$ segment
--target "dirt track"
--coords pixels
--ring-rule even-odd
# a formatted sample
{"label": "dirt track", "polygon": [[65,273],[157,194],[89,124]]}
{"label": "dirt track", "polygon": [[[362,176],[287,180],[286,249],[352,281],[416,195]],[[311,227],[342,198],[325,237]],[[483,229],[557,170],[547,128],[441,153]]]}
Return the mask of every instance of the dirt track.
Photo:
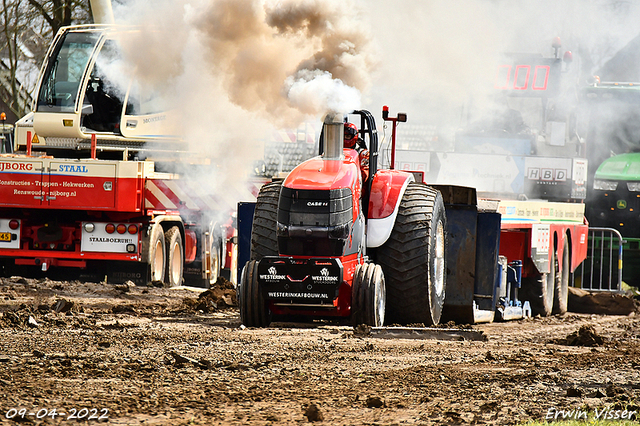
{"label": "dirt track", "polygon": [[[307,326],[280,324],[268,329],[241,328],[232,289],[219,289],[202,300],[194,291],[35,280],[14,277],[0,281],[0,387],[2,424],[14,423],[5,417],[21,418],[15,411],[26,408],[26,422],[66,424],[73,413],[83,415],[82,408],[93,409],[96,417],[108,417],[107,424],[247,424],[254,425],[299,424],[315,420],[323,424],[514,424],[574,409],[573,416],[593,418],[604,409],[640,411],[640,319],[636,316],[619,317],[572,314],[561,317],[473,326],[486,334],[488,341],[447,341],[381,338],[357,335],[351,327],[326,324]],[[60,415],[39,420],[28,413],[50,414],[54,407]],[[583,327],[580,336],[570,335]]]}

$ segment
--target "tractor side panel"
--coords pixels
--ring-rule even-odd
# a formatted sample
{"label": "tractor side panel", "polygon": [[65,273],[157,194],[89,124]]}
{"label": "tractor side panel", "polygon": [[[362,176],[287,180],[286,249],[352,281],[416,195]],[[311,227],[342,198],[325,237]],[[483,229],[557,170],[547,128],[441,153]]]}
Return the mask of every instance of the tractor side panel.
{"label": "tractor side panel", "polygon": [[368,208],[368,219],[382,219],[397,214],[398,208],[406,188],[409,183],[414,181],[413,174],[392,170],[380,170],[374,177],[371,187]]}
{"label": "tractor side panel", "polygon": [[367,247],[375,248],[380,246],[385,243],[391,234],[402,198],[408,184],[414,181],[413,174],[391,170],[380,170],[374,177],[371,187],[368,207],[367,236]]}

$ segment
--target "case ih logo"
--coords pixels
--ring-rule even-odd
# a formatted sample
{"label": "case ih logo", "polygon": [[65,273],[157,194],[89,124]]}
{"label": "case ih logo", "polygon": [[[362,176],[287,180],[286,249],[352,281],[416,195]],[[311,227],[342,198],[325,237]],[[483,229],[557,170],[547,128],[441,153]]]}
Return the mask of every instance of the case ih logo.
{"label": "case ih logo", "polygon": [[31,163],[13,162],[15,163],[9,162],[0,162],[0,171],[13,170],[21,171],[21,170],[25,171],[29,171],[33,170],[33,164]]}
{"label": "case ih logo", "polygon": [[306,203],[308,207],[323,207],[328,206],[328,204],[327,202],[315,201],[310,201]]}
{"label": "case ih logo", "polygon": [[537,168],[529,168],[527,171],[527,178],[530,180],[544,181],[548,181],[563,182],[567,180],[567,169]]}

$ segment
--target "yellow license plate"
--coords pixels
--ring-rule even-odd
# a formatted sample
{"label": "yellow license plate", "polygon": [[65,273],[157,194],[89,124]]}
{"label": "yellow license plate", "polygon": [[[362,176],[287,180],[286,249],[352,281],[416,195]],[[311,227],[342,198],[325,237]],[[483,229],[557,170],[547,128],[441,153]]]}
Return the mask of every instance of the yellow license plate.
{"label": "yellow license plate", "polygon": [[11,235],[11,233],[5,232],[0,232],[0,242],[9,242],[12,240]]}

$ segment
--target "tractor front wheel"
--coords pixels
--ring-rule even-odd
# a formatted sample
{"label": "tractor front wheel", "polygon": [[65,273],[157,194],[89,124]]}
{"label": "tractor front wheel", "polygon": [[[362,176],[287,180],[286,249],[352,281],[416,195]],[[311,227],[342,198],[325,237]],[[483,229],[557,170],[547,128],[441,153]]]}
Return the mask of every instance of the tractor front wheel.
{"label": "tractor front wheel", "polygon": [[249,261],[243,269],[241,279],[238,288],[238,300],[241,320],[244,325],[248,327],[267,327],[271,322],[272,316],[266,301],[257,281],[258,275],[258,261]]}
{"label": "tractor front wheel", "polygon": [[354,325],[364,324],[375,327],[379,327],[384,324],[386,305],[386,289],[384,275],[382,269],[379,265],[369,263],[356,266],[354,277],[352,291],[352,321]]}

